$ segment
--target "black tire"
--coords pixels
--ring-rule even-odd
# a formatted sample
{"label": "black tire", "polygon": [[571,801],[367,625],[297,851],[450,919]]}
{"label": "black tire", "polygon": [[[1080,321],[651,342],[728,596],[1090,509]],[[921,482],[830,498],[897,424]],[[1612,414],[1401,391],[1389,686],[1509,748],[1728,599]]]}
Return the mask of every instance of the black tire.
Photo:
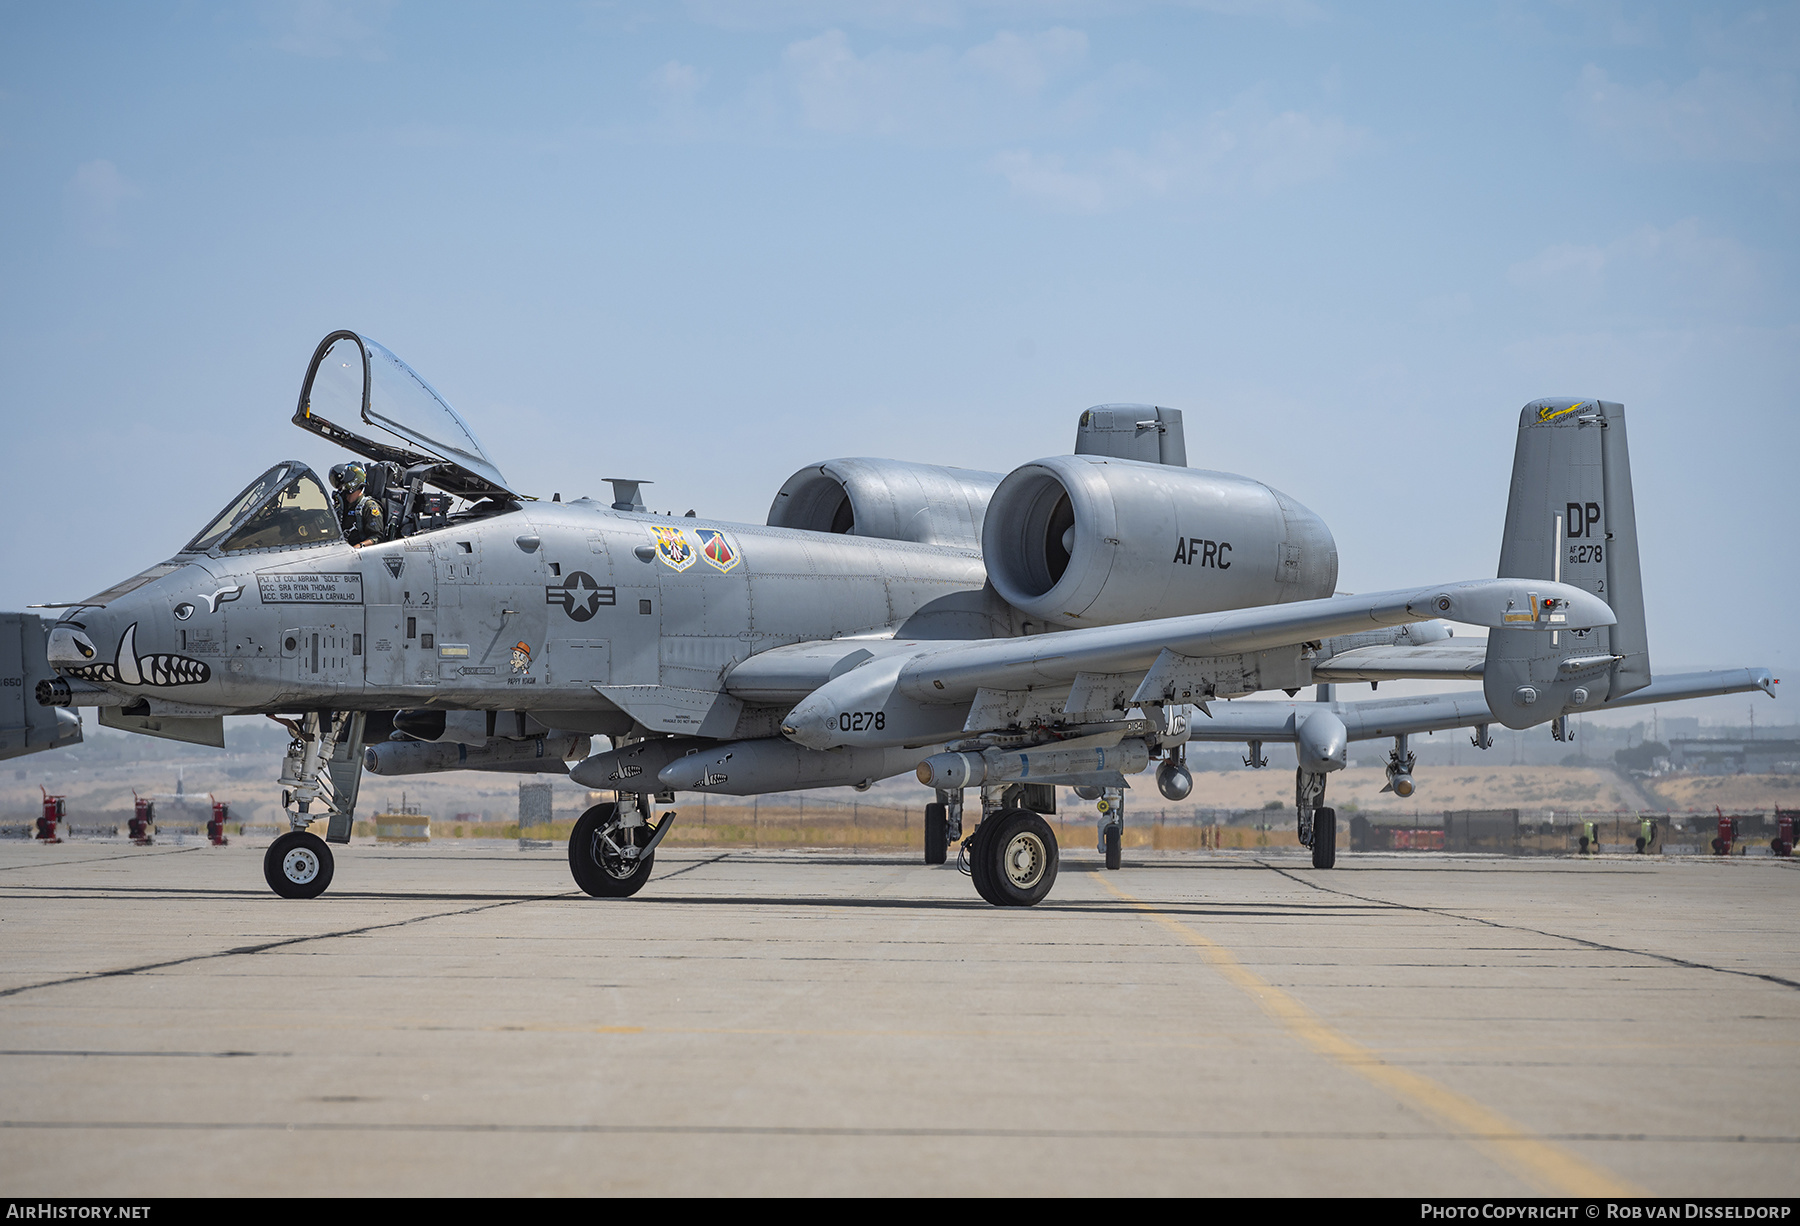
{"label": "black tire", "polygon": [[1639,836],[1635,841],[1637,854],[1643,854],[1646,850],[1647,840]]}
{"label": "black tire", "polygon": [[654,854],[643,856],[627,870],[622,862],[607,853],[607,835],[615,842],[627,835],[640,847],[647,843],[651,832],[647,826],[622,829],[616,826],[618,804],[604,803],[592,807],[578,820],[571,834],[568,847],[570,868],[576,884],[589,896],[605,898],[629,897],[639,892],[653,872]]}
{"label": "black tire", "polygon": [[1059,864],[1059,853],[1054,834],[1041,817],[1027,809],[1000,810],[982,824],[989,829],[976,854],[986,866],[984,897],[998,906],[1033,906],[1047,896],[1054,884]]}
{"label": "black tire", "polygon": [[967,852],[972,883],[983,900],[995,906],[1006,905],[1003,900],[992,891],[990,865],[986,858],[987,837],[995,830],[999,813],[984,818],[967,840]]}
{"label": "black tire", "polygon": [[1107,870],[1120,870],[1122,859],[1122,831],[1120,825],[1115,824],[1104,827],[1104,863]]}
{"label": "black tire", "polygon": [[297,831],[280,836],[272,843],[265,854],[264,867],[266,882],[275,893],[284,898],[314,898],[324,893],[331,883],[334,871],[333,856],[326,842],[307,832]]}
{"label": "black tire", "polygon": [[1334,868],[1335,862],[1337,829],[1335,810],[1331,808],[1318,808],[1313,813],[1312,863],[1315,869],[1326,870]]}
{"label": "black tire", "polygon": [[1722,855],[1726,854],[1726,845],[1723,840],[1715,837],[1711,842],[1711,847],[1715,855]]}
{"label": "black tire", "polygon": [[930,803],[925,806],[924,827],[924,863],[928,865],[943,865],[947,859],[947,806],[940,803]]}

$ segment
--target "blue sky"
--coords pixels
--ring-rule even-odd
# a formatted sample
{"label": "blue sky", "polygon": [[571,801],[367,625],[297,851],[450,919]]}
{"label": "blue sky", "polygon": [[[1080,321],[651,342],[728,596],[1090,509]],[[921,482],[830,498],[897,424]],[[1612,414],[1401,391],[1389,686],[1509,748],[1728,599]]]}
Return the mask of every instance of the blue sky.
{"label": "blue sky", "polygon": [[1518,406],[1545,394],[1620,399],[1629,410],[1655,662],[1664,667],[1786,663],[1796,627],[1797,304],[1800,6],[1714,4],[958,3],[429,4],[423,3],[0,4],[0,412],[15,472],[0,607],[79,597],[170,553],[255,472],[276,458],[336,459],[287,423],[312,346],[339,326],[368,332],[412,363],[460,409],[514,482],[540,495],[602,493],[601,475],[649,477],[652,507],[759,521],[788,473],[829,455],[887,455],[998,470],[1069,448],[1078,411],[1101,401],[1149,401],[1185,410],[1191,462],[1268,480],[1321,513],[1338,536],[1345,589],[1367,590],[1493,573]]}

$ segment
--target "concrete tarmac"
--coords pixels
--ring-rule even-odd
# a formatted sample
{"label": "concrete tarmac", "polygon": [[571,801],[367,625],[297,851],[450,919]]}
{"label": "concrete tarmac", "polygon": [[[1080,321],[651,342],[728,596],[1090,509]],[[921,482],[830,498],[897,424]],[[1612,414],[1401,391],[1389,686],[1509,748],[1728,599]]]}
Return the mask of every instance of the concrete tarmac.
{"label": "concrete tarmac", "polygon": [[1151,852],[1108,874],[1091,851],[1069,847],[1051,899],[1030,911],[988,908],[954,868],[927,868],[902,855],[669,850],[638,898],[603,902],[575,893],[562,855],[489,844],[339,848],[333,890],[314,902],[281,901],[264,887],[260,849],[5,842],[0,851],[0,1192],[7,1196],[256,1195],[869,1194],[1622,1195],[1794,1196],[1800,1189],[1800,881],[1793,862],[1764,859],[1507,860],[1435,855],[1346,855],[1327,873],[1294,856]]}

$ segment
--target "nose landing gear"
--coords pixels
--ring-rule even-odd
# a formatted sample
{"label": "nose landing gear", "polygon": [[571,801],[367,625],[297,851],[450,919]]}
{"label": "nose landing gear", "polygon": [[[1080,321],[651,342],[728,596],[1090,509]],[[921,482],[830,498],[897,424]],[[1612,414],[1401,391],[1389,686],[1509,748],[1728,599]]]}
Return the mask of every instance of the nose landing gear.
{"label": "nose landing gear", "polygon": [[334,860],[328,845],[318,837],[304,831],[292,831],[275,839],[265,854],[264,865],[265,879],[272,890],[283,898],[316,898],[328,888],[334,872]]}
{"label": "nose landing gear", "polygon": [[[283,898],[315,898],[331,884],[334,864],[327,842],[349,843],[353,829],[353,817],[362,768],[362,744],[366,715],[361,712],[308,712],[297,722],[278,718],[293,735],[278,783],[283,787],[283,806],[291,831],[277,838],[265,854],[265,879],[272,890]],[[308,832],[308,827],[322,815],[328,821],[325,841]],[[311,813],[314,802],[323,802],[323,813]],[[223,815],[215,814],[222,832]]]}

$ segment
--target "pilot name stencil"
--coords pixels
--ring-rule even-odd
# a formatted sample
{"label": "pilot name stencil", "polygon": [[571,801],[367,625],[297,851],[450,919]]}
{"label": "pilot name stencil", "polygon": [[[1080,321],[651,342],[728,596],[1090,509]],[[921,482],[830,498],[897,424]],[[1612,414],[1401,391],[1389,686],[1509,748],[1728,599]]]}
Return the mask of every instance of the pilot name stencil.
{"label": "pilot name stencil", "polygon": [[257,575],[259,598],[264,603],[302,604],[361,605],[363,601],[362,574],[355,572],[340,573],[298,572],[266,573]]}

